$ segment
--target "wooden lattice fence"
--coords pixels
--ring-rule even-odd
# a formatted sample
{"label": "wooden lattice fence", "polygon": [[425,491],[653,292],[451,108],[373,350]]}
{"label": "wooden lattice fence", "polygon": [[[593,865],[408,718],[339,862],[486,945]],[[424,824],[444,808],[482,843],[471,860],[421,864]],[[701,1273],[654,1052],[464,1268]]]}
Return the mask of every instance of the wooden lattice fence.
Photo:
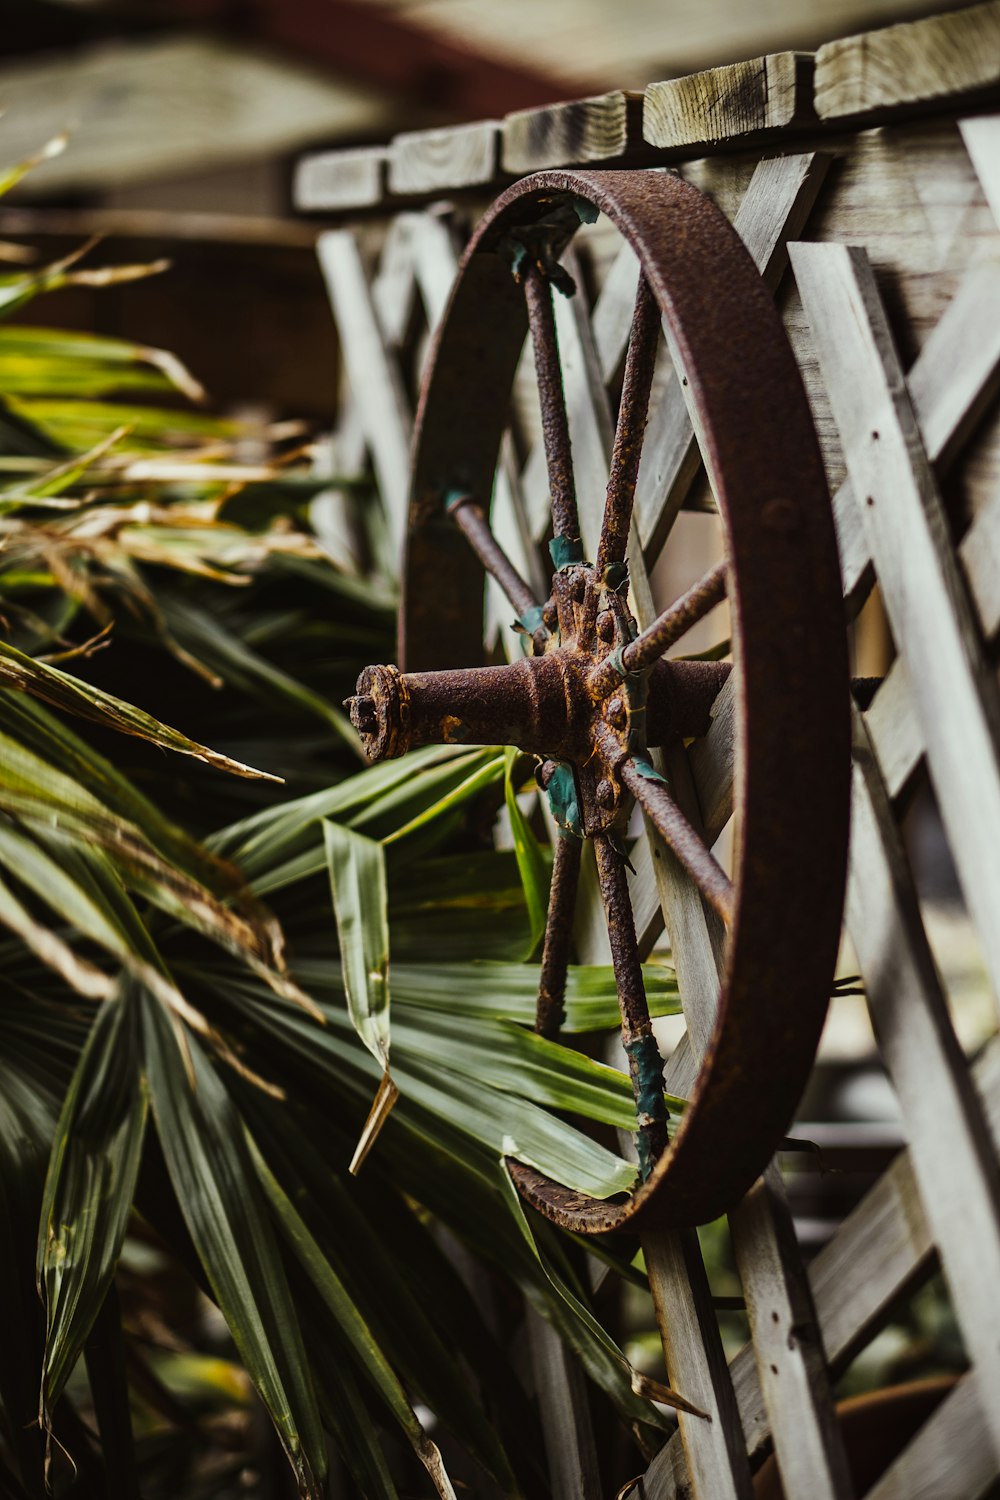
{"label": "wooden lattice fence", "polygon": [[[396,547],[406,528],[414,376],[447,298],[466,230],[499,170],[599,158],[681,172],[727,211],[778,300],[807,384],[831,482],[848,614],[855,617],[876,584],[895,647],[893,665],[865,711],[854,710],[853,828],[846,919],[883,1063],[897,1094],[908,1144],[806,1269],[801,1258],[778,1165],[773,1165],[729,1220],[753,1338],[727,1367],[695,1232],[646,1236],[644,1247],[672,1385],[712,1418],[687,1417],[632,1492],[648,1499],[749,1497],[752,1457],[772,1440],[787,1495],[819,1500],[852,1494],[830,1386],[903,1295],[941,1263],[971,1367],[869,1493],[871,1500],[973,1500],[1000,1477],[1000,1044],[995,1036],[970,1067],[956,1037],[900,830],[901,806],[916,777],[928,776],[994,994],[1000,995],[1000,702],[993,648],[1000,626],[1000,125],[988,102],[1000,68],[1000,11],[989,5],[836,46],[825,59],[739,65],[755,88],[725,98],[730,69],[649,89],[644,136],[635,139],[636,102],[592,101],[508,122],[406,137],[374,160],[358,198],[359,152],[303,164],[302,205],[328,211],[382,207],[383,218],[331,226],[318,244],[343,354],[344,398],[334,437],[337,468],[353,472],[371,462]],[[597,227],[578,236],[578,296],[555,300],[585,544],[595,539],[612,441],[615,392],[634,300],[638,263]],[[645,952],[667,926],[684,998],[687,1036],[668,1062],[667,1088],[684,1094],[709,1036],[718,992],[720,931],[667,847],[648,833],[633,854],[632,898]],[[680,380],[664,359],[640,475],[630,556],[633,608],[642,627],[657,614],[650,579],[680,509],[712,509]],[[502,445],[493,528],[525,576],[538,581],[549,494],[541,443],[525,424]],[[552,1449],[553,1492],[563,1497],[598,1495],[591,1439],[572,1397],[577,1376],[544,1324],[531,1331]],[[733,813],[733,701],[722,691],[708,736],[660,764],[687,815],[713,844]],[[607,961],[607,934],[592,884],[576,932],[580,959]],[[459,187],[481,195],[470,203],[394,210],[400,196]],[[487,610],[494,632],[510,611],[492,596]]]}

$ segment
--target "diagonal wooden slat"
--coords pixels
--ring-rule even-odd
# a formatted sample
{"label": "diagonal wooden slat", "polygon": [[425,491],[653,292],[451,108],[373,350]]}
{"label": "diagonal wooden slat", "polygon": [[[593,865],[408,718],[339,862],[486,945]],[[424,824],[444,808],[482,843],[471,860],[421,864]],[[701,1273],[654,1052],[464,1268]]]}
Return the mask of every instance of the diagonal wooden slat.
{"label": "diagonal wooden slat", "polygon": [[[787,264],[787,243],[801,232],[818,194],[829,165],[829,157],[811,151],[800,155],[764,160],[755,169],[733,223],[770,290],[776,290]],[[700,467],[685,391],[676,372],[682,366],[678,359],[651,419],[636,492],[636,515],[643,548],[649,561],[654,562]]]}
{"label": "diagonal wooden slat", "polygon": [[995,1453],[981,1416],[983,1405],[994,1399],[995,1391],[991,1389],[980,1390],[977,1375],[969,1373],[926,1422],[890,1467],[869,1491],[866,1500],[978,1500],[989,1492],[994,1494],[997,1469]]}
{"label": "diagonal wooden slat", "polygon": [[413,213],[397,215],[391,222],[382,245],[377,270],[372,282],[371,295],[383,340],[388,345],[398,347],[403,344],[415,306],[417,290],[414,260],[414,240],[423,216]]}
{"label": "diagonal wooden slat", "polygon": [[[1000,361],[1000,264],[987,261],[969,271],[907,374],[907,384],[927,457],[940,474],[966,440],[996,390]],[[839,487],[833,500],[845,595],[855,612],[865,600],[873,579],[868,538],[850,476]],[[997,557],[995,547],[983,547],[983,537],[973,540],[973,533],[981,529],[975,521],[962,551],[967,570],[984,572]],[[983,596],[979,612],[1000,622],[1000,584],[988,589],[985,576],[977,589]],[[977,562],[985,552],[986,563]]]}
{"label": "diagonal wooden slat", "polygon": [[[929,459],[949,450],[970,429],[970,419],[995,392],[1000,381],[1000,265],[987,263],[970,272],[907,377]],[[891,796],[896,796],[916,767],[924,747],[911,699],[905,663],[898,658],[878,692],[867,717]],[[710,733],[692,747],[689,756],[709,839],[717,838],[731,814],[735,684],[727,684],[714,705]],[[1000,626],[1000,498],[977,515],[958,551],[985,635],[992,637]],[[871,560],[860,513],[848,478],[839,488],[834,500],[845,597],[856,601]],[[962,366],[961,400],[957,400],[948,373]]]}
{"label": "diagonal wooden slat", "polygon": [[[863,977],[876,1039],[903,1113],[912,1164],[929,1224],[937,1244],[964,1341],[983,1393],[1000,1388],[1000,1251],[1000,1182],[993,1148],[950,1017],[922,920],[903,844],[864,723],[856,713],[851,860],[847,908],[848,925]],[[991,1398],[983,1409],[1000,1464],[1000,1406]]]}
{"label": "diagonal wooden slat", "polygon": [[[969,272],[911,368],[907,380],[928,458],[940,460],[959,446],[1000,384],[1000,264],[988,261]],[[891,797],[897,796],[923,755],[923,737],[913,706],[905,660],[897,657],[866,716]],[[708,837],[715,839],[731,814],[735,685],[727,684],[714,705],[712,728],[689,752]],[[990,640],[1000,628],[1000,497],[977,514],[959,548],[959,556],[984,635]],[[839,486],[834,499],[845,598],[856,608],[871,586],[870,551],[849,477]]]}
{"label": "diagonal wooden slat", "polygon": [[791,247],[792,263],[815,343],[887,611],[899,652],[908,665],[915,709],[922,726],[928,764],[968,907],[978,929],[996,996],[1000,994],[1000,839],[1000,767],[996,749],[1000,732],[1000,694],[982,650],[972,609],[948,535],[947,520],[870,266],[864,252],[835,244],[799,244]]}
{"label": "diagonal wooden slat", "polygon": [[458,268],[459,250],[449,219],[434,213],[425,213],[417,216],[412,238],[412,261],[429,328],[435,329],[444,315]]}
{"label": "diagonal wooden slat", "polygon": [[317,240],[317,253],[329,294],[346,363],[349,368],[354,401],[386,510],[393,542],[400,557],[408,517],[410,413],[396,364],[388,355],[355,235],[347,229],[324,232]]}
{"label": "diagonal wooden slat", "polygon": [[1000,229],[1000,113],[967,118],[958,122],[963,141],[981,183],[996,224]]}
{"label": "diagonal wooden slat", "polygon": [[[909,1150],[898,1155],[809,1266],[809,1282],[830,1368],[837,1373],[881,1325],[893,1303],[926,1274],[934,1262],[934,1245],[917,1185]],[[759,1451],[769,1438],[768,1415],[762,1399],[752,1346],[747,1344],[729,1365],[749,1452]],[[690,1488],[682,1446],[675,1436],[653,1460],[644,1477],[645,1500],[679,1500]],[[992,1040],[970,1071],[985,1116],[994,1154],[1000,1158],[1000,1040]],[[977,1432],[984,1429],[982,1415],[972,1412]]]}
{"label": "diagonal wooden slat", "polygon": [[526,1305],[526,1321],[532,1366],[536,1382],[553,1500],[601,1500],[600,1476],[590,1420],[585,1382],[581,1368],[556,1331],[530,1305]]}
{"label": "diagonal wooden slat", "polygon": [[[913,1157],[895,1162],[861,1208],[814,1265],[811,1279],[831,1363],[842,1361],[899,1290],[930,1261],[934,1246],[917,1195]],[[951,456],[971,427],[991,389],[998,356],[993,352],[995,319],[982,320],[984,294],[996,295],[997,268],[986,265],[971,273],[961,295],[932,336],[930,356],[914,374],[935,454]],[[720,694],[712,733],[694,749],[692,761],[703,799],[720,826],[730,813],[731,694]],[[977,1204],[990,1220],[997,1174],[974,1103],[964,1086],[964,1061],[954,1048],[935,1053],[934,1065],[943,1069],[962,1119],[971,1119],[965,1156],[974,1171],[995,1184]],[[750,1346],[733,1362],[733,1381],[750,1450],[765,1440],[770,1429]],[[995,1476],[991,1446],[981,1418],[966,1393],[946,1404],[939,1419],[951,1432],[972,1422],[971,1453],[980,1476]],[[885,729],[909,725],[902,739],[922,748],[910,705],[904,662],[877,695],[870,718],[875,718],[884,693]],[[679,1444],[675,1439],[657,1459],[646,1476],[646,1496],[681,1495],[688,1480]],[[884,1496],[937,1492],[914,1488],[921,1468],[903,1455],[897,1466],[900,1477]],[[964,1246],[954,1244],[961,1236],[961,1219],[944,1226],[956,1257],[975,1249],[984,1231],[969,1236]],[[987,1358],[997,1358],[996,1338],[987,1318],[986,1327],[974,1331]],[[966,1286],[966,1322],[974,1322],[976,1299]],[[976,546],[970,530],[969,556],[983,557],[984,549]],[[985,1281],[973,1276],[974,1287],[981,1301]],[[895,772],[902,785],[907,754]],[[937,1023],[951,1029],[947,1019],[935,1009]],[[940,1131],[939,1144],[951,1139],[955,1132]],[[978,320],[978,337],[970,344],[971,329]],[[862,549],[861,567],[867,562],[867,548]],[[878,885],[867,893],[877,899]],[[926,1097],[919,1101],[926,1117]],[[965,1493],[954,1486],[947,1494]],[[927,1166],[917,1168],[926,1179]],[[995,1224],[988,1231],[995,1242]]]}

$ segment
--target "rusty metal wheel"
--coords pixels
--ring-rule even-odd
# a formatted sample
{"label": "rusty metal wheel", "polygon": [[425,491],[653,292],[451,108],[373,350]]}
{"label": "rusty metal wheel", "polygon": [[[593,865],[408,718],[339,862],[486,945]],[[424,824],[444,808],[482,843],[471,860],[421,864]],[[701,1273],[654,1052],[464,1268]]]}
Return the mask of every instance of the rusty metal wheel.
{"label": "rusty metal wheel", "polygon": [[[533,176],[508,190],[485,215],[469,246],[429,363],[420,402],[401,617],[401,667],[366,668],[351,703],[352,717],[373,760],[428,742],[506,743],[535,755],[572,831],[557,840],[536,1025],[546,1036],[558,1033],[583,837],[594,840],[636,1101],[641,1182],[626,1200],[588,1200],[519,1163],[510,1164],[523,1196],[556,1222],[581,1233],[703,1223],[732,1208],[767,1164],[793,1114],[813,1060],[833,980],[846,866],[850,763],[846,645],[835,539],[824,472],[801,379],[773,302],[730,224],[700,192],[668,174],[555,172]],[[716,1026],[694,1090],[676,1128],[668,1127],[661,1059],[650,1025],[624,865],[622,835],[637,801],[727,929],[724,974]],[[559,258],[578,226],[596,210],[608,216],[639,257],[640,273],[599,545],[592,563],[583,554],[552,301],[553,289],[571,290]],[[696,432],[724,524],[727,560],[640,633],[627,603],[627,545],[660,324],[689,389]],[[730,602],[738,727],[735,778],[741,829],[732,882],[676,803],[649,758],[649,747],[704,733],[726,665],[662,661],[664,651],[726,594]],[[537,600],[496,542],[486,515],[517,362],[529,332],[533,344],[552,503],[552,595]],[[529,638],[531,654],[506,666],[482,666],[484,568],[499,582]]]}

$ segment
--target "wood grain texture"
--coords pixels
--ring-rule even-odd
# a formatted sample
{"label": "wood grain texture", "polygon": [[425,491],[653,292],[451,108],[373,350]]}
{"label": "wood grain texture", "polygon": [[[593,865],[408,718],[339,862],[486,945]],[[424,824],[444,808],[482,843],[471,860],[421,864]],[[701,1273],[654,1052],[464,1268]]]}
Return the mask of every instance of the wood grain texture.
{"label": "wood grain texture", "polygon": [[774,1161],[729,1218],[737,1267],[744,1286],[758,1381],[774,1439],[776,1459],[786,1495],[843,1500],[853,1493],[845,1451],[836,1420],[822,1336],[779,1168]]}
{"label": "wood grain texture", "polygon": [[385,196],[388,149],[380,146],[319,153],[305,157],[297,164],[293,188],[293,203],[299,211],[340,211],[368,208],[379,204]]}
{"label": "wood grain texture", "polygon": [[526,1304],[526,1322],[531,1359],[536,1386],[553,1500],[601,1500],[600,1478],[584,1377],[576,1359],[557,1333],[530,1304]]}
{"label": "wood grain texture", "polygon": [[984,1404],[995,1401],[995,1391],[987,1387],[980,1388],[976,1373],[965,1377],[924,1424],[899,1456],[868,1493],[866,1500],[977,1500],[991,1491],[997,1475],[996,1457],[982,1415]]}
{"label": "wood grain texture", "polygon": [[325,232],[317,241],[317,251],[333,309],[345,363],[348,368],[358,419],[363,432],[389,522],[391,536],[400,556],[408,512],[411,417],[398,367],[387,351],[359,248],[352,231],[345,229]]}
{"label": "wood grain texture", "polygon": [[[872,262],[904,362],[910,367],[973,267],[997,257],[997,226],[955,123],[941,117],[862,131],[843,141],[802,237],[864,247]],[[845,474],[841,445],[809,329],[791,282],[781,289],[781,310],[807,389],[831,487],[835,489]],[[971,515],[1000,490],[1000,432],[983,432],[979,438],[975,463],[961,462],[949,483],[962,515]],[[707,158],[684,167],[685,176],[723,203],[741,191],[747,168],[746,157],[728,156]]]}
{"label": "wood grain texture", "polygon": [[1000,88],[1000,4],[995,0],[986,3],[834,41],[820,48],[816,55],[814,92],[816,111],[822,119],[841,119],[960,94]]}
{"label": "wood grain texture", "polygon": [[[993,1146],[949,1015],[947,1003],[921,917],[917,893],[883,779],[861,717],[855,713],[851,856],[847,903],[847,924],[860,966],[877,1043],[903,1115],[913,1168],[929,1224],[937,1244],[965,1345],[984,1393],[1000,1387],[1000,1217],[1000,1183]],[[991,1399],[983,1410],[1000,1467],[1000,1404]],[[927,1108],[928,1098],[934,1098],[933,1114]]]}
{"label": "wood grain texture", "polygon": [[907,663],[931,775],[968,907],[978,930],[995,993],[1000,995],[1000,845],[994,833],[1000,826],[1000,694],[983,654],[973,613],[950,540],[940,493],[920,440],[919,428],[871,269],[864,252],[837,245],[799,244],[790,249],[797,282],[814,334],[818,353],[897,648]]}
{"label": "wood grain texture", "polygon": [[447,128],[403,133],[393,137],[388,154],[388,187],[391,194],[412,194],[489,184],[497,177],[499,168],[500,123],[487,120]]}
{"label": "wood grain texture", "polygon": [[[939,475],[949,467],[995,395],[1000,375],[1000,264],[988,260],[967,272],[957,291],[908,372],[907,383],[925,452]],[[861,512],[849,477],[842,482],[833,499],[844,593],[854,613],[865,600],[873,582],[870,553]],[[974,520],[960,552],[987,637],[1000,625],[1000,569],[993,535],[995,507],[988,505]]]}
{"label": "wood grain texture", "polygon": [[915,711],[907,666],[904,659],[897,657],[876,694],[865,720],[890,797],[895,799],[907,784],[923,755],[923,737]]}
{"label": "wood grain texture", "polygon": [[[654,563],[701,466],[684,389],[677,372],[681,367],[679,356],[657,395],[645,441],[636,492],[635,507],[640,538],[649,564]],[[733,223],[770,289],[777,289],[787,264],[787,243],[802,232],[826,175],[830,159],[821,153],[808,152],[796,156],[761,161],[756,167],[734,213]]]}
{"label": "wood grain texture", "polygon": [[752,1482],[729,1373],[724,1355],[708,1282],[695,1230],[643,1236],[641,1240],[670,1382],[706,1414],[707,1418],[678,1412],[679,1442],[684,1450],[687,1470],[693,1481],[695,1495],[713,1500],[752,1500]]}
{"label": "wood grain texture", "polygon": [[962,139],[984,191],[998,228],[1000,228],[1000,113],[959,120],[959,128]]}
{"label": "wood grain texture", "polygon": [[[892,1303],[925,1276],[934,1261],[934,1246],[916,1181],[909,1151],[897,1156],[857,1207],[845,1219],[833,1240],[814,1258],[809,1270],[810,1285],[830,1367],[836,1374],[879,1327]],[[751,1455],[760,1450],[769,1438],[768,1416],[761,1395],[752,1345],[747,1345],[731,1360],[730,1369],[744,1433]],[[644,1500],[681,1500],[690,1495],[690,1481],[681,1444],[676,1436],[653,1460],[644,1478]],[[984,1111],[994,1153],[1000,1153],[1000,1046],[995,1039],[985,1049],[970,1072]],[[974,1410],[962,1409],[976,1426],[975,1445],[991,1455],[990,1439],[977,1403]],[[892,1491],[892,1500],[902,1500],[905,1490]]]}
{"label": "wood grain texture", "polygon": [[555,104],[546,108],[519,111],[507,116],[502,125],[501,166],[506,173],[522,174],[549,167],[616,160],[643,155],[642,118],[642,95],[620,90],[584,99]]}
{"label": "wood grain texture", "polygon": [[643,136],[650,145],[663,149],[713,144],[784,128],[812,117],[812,57],[807,53],[781,52],[650,85],[646,87],[643,114]]}

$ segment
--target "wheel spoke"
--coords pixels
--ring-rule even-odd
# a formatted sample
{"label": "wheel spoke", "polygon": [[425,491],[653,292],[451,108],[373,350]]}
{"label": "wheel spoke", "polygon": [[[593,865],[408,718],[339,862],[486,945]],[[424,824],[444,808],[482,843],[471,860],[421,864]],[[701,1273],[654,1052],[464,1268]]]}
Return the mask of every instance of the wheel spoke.
{"label": "wheel spoke", "polygon": [[651,1026],[635,932],[634,919],[626,881],[624,861],[606,834],[598,834],[594,840],[600,886],[605,910],[622,1020],[622,1041],[629,1059],[631,1076],[637,1111],[637,1144],[641,1171],[644,1179],[667,1146],[667,1111],[664,1098],[663,1065]]}
{"label": "wheel spoke", "polygon": [[556,1038],[565,1019],[565,990],[580,869],[582,841],[572,835],[559,835],[555,847],[536,1015],[535,1030],[544,1037]]}
{"label": "wheel spoke", "polygon": [[636,672],[650,666],[727,596],[727,564],[723,560],[707,573],[689,590],[664,611],[651,625],[626,646],[622,654],[623,663],[628,672]]}
{"label": "wheel spoke", "polygon": [[447,502],[447,511],[463,533],[485,569],[496,581],[517,613],[520,622],[532,633],[541,623],[541,607],[528,584],[513,565],[494,535],[483,509],[471,495],[457,494]]}
{"label": "wheel spoke", "polygon": [[533,263],[525,271],[523,282],[538,385],[544,441],[552,503],[554,536],[580,545],[580,531],[571,454],[570,437],[549,278]]}
{"label": "wheel spoke", "polygon": [[625,558],[648,409],[660,323],[660,312],[645,276],[640,273],[626,359],[622,392],[596,566],[599,577],[609,565],[623,562]]}
{"label": "wheel spoke", "polygon": [[725,597],[727,592],[727,563],[721,562],[620,651],[604,658],[589,676],[589,688],[594,697],[599,698],[613,691],[628,674],[640,672],[654,665],[666,651]]}
{"label": "wheel spoke", "polygon": [[705,843],[668,792],[664,783],[656,777],[649,767],[641,767],[633,757],[622,762],[619,772],[622,782],[634,796],[677,858],[694,880],[717,913],[727,924],[731,923],[734,908],[732,883]]}

